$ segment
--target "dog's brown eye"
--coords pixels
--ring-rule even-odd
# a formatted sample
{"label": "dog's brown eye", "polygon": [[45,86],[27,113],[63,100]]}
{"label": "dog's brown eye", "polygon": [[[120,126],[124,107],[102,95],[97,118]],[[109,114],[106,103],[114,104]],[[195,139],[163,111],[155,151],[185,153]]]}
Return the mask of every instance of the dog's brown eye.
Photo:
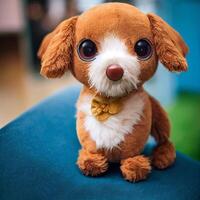
{"label": "dog's brown eye", "polygon": [[96,46],[94,42],[88,39],[87,39],[83,41],[82,41],[79,46],[78,48],[78,52],[81,59],[84,60],[89,61],[94,59],[97,52],[97,50]]}
{"label": "dog's brown eye", "polygon": [[151,45],[149,41],[145,39],[140,39],[142,40],[137,41],[135,45],[134,49],[137,55],[140,59],[148,59],[152,54],[152,49]]}

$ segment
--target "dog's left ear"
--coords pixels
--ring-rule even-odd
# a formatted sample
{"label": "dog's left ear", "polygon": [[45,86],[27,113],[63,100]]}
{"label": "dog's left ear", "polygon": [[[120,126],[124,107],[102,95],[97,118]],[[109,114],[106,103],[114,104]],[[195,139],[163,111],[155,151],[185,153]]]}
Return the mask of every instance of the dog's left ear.
{"label": "dog's left ear", "polygon": [[44,76],[51,78],[61,77],[70,66],[72,63],[72,58],[75,29],[75,25],[78,17],[73,17],[71,18],[66,20],[57,26],[55,30],[47,35],[43,40],[38,52],[38,56],[41,60],[41,69],[40,73]]}
{"label": "dog's left ear", "polygon": [[160,61],[168,70],[173,71],[186,71],[187,69],[187,62],[185,58],[186,55],[188,51],[188,48],[186,44],[178,32],[177,32],[170,26],[161,18],[153,13],[151,13],[147,14],[148,17],[150,22],[153,35],[156,52],[158,56]]}

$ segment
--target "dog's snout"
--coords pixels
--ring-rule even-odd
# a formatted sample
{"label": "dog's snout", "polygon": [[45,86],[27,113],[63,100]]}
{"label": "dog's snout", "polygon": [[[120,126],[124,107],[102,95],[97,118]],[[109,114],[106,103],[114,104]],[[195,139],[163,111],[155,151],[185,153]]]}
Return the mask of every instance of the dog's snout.
{"label": "dog's snout", "polygon": [[121,66],[116,64],[111,64],[113,65],[109,65],[106,70],[106,74],[109,79],[113,81],[117,81],[121,79],[124,73],[124,71]]}

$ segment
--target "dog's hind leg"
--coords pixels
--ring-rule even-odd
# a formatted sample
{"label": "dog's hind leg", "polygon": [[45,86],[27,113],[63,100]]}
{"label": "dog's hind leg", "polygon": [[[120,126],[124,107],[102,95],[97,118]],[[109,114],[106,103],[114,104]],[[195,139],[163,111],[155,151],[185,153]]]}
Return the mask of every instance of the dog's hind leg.
{"label": "dog's hind leg", "polygon": [[168,117],[166,113],[157,100],[150,96],[151,103],[152,107],[152,123],[151,134],[155,139],[157,142],[157,147],[154,149],[152,159],[152,163],[156,168],[161,169],[167,168],[168,166],[172,165],[174,161],[176,156],[176,152],[174,147],[172,143],[169,141],[170,131],[170,125]]}

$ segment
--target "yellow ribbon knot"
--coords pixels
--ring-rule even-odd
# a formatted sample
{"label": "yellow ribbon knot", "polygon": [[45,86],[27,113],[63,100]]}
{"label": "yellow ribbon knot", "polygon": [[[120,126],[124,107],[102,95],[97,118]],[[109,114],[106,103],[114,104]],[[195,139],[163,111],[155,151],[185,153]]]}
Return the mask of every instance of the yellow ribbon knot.
{"label": "yellow ribbon knot", "polygon": [[96,119],[100,121],[104,121],[110,117],[112,115],[116,114],[120,112],[122,108],[122,104],[120,99],[118,98],[109,98],[98,96],[97,95],[92,99],[91,106],[91,111],[93,115]]}

